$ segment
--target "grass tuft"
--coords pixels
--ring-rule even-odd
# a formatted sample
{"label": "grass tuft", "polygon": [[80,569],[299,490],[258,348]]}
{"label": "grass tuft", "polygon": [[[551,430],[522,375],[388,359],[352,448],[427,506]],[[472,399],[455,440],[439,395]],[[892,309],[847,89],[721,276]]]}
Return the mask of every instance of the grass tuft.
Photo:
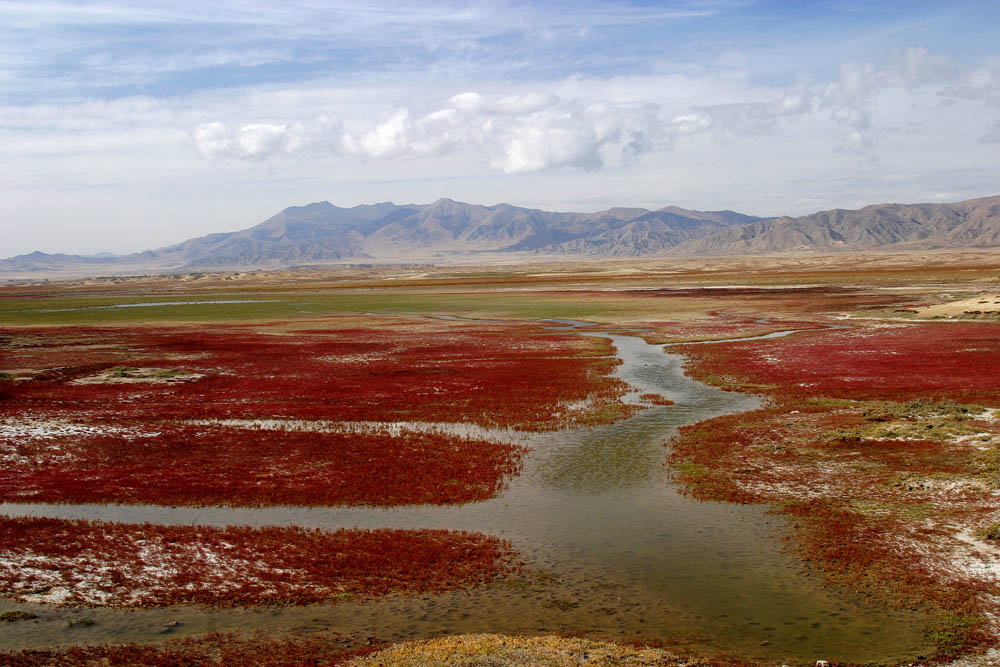
{"label": "grass tuft", "polygon": [[37,615],[33,613],[22,611],[11,611],[0,614],[0,622],[6,622],[6,623],[37,619]]}

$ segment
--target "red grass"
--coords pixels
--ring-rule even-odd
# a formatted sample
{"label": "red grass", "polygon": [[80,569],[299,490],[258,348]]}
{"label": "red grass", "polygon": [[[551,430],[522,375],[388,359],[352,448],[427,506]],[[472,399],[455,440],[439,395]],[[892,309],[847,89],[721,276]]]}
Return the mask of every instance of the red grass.
{"label": "red grass", "polygon": [[640,398],[646,402],[655,405],[666,406],[675,405],[674,401],[667,399],[660,395],[655,393],[647,393],[640,395]]}
{"label": "red grass", "polygon": [[194,667],[200,665],[224,665],[228,667],[283,667],[296,664],[307,667],[344,664],[357,656],[374,651],[377,647],[358,650],[346,648],[344,641],[335,637],[315,636],[274,639],[266,635],[255,635],[249,638],[241,638],[229,633],[211,633],[203,636],[170,641],[164,646],[118,645],[76,646],[60,649],[30,650],[0,653],[0,663],[9,667],[71,667],[82,666],[93,667],[99,665],[153,667]]}
{"label": "red grass", "polygon": [[[955,534],[989,524],[995,515],[995,454],[964,443],[927,440],[872,439],[860,436],[885,420],[877,413],[868,416],[864,404],[806,400],[810,397],[894,401],[902,405],[903,422],[916,425],[909,401],[935,399],[990,406],[1000,406],[1000,328],[992,323],[923,323],[809,332],[775,340],[685,347],[689,373],[727,387],[768,393],[775,401],[770,407],[747,414],[717,418],[681,430],[671,458],[680,476],[699,497],[772,504],[794,519],[796,549],[819,564],[838,581],[902,604],[922,604],[946,613],[945,631],[934,634],[941,657],[993,644],[997,638],[984,619],[995,612],[996,581],[968,566],[968,545]],[[996,432],[991,423],[979,422],[972,431]]]}
{"label": "red grass", "polygon": [[[427,592],[449,590],[482,583],[503,575],[511,568],[509,546],[494,537],[452,531],[352,530],[325,532],[295,528],[223,528],[140,525],[33,518],[0,518],[0,586],[4,595],[31,600],[33,591],[43,596],[38,601],[107,606],[151,607],[182,603],[195,603],[216,606],[275,604],[306,604],[399,592]],[[41,591],[61,591],[61,600],[46,599]]]}
{"label": "red grass", "polygon": [[[740,502],[785,503],[791,498],[820,496],[844,502],[861,499],[890,503],[929,501],[933,496],[909,489],[903,494],[890,483],[906,474],[930,475],[969,472],[973,454],[967,446],[928,440],[841,440],[836,437],[835,429],[854,426],[862,422],[858,407],[832,411],[829,407],[809,401],[790,401],[752,412],[726,416],[683,427],[672,444],[672,459],[696,496]],[[976,499],[984,494],[968,492]]]}
{"label": "red grass", "polygon": [[[678,476],[696,497],[748,503],[766,503],[793,519],[795,549],[821,566],[836,580],[890,602],[907,605],[920,604],[951,615],[960,622],[937,638],[943,656],[995,641],[987,635],[982,613],[994,611],[992,601],[1000,591],[994,578],[978,574],[975,568],[965,569],[969,559],[966,543],[955,533],[991,523],[997,505],[989,483],[996,465],[990,455],[966,442],[873,438],[869,434],[883,432],[883,425],[912,425],[911,434],[924,432],[914,411],[927,403],[902,404],[817,401],[796,397],[780,385],[771,391],[779,401],[761,410],[717,418],[682,428],[672,444],[671,462]],[[973,432],[998,432],[994,424],[965,417]],[[935,420],[935,411],[929,407],[924,419]]]}
{"label": "red grass", "polygon": [[689,370],[696,376],[715,376],[736,384],[778,385],[774,392],[801,396],[826,396],[862,399],[905,400],[916,397],[954,400],[985,405],[1000,405],[1000,346],[1000,327],[990,323],[925,323],[873,329],[863,328],[802,333],[783,339],[687,347],[682,350],[694,360]]}
{"label": "red grass", "polygon": [[[92,417],[112,413],[139,418],[246,417],[292,417],[308,419],[368,420],[472,421],[483,425],[535,429],[557,428],[577,418],[565,405],[595,397],[613,401],[621,385],[609,376],[615,364],[609,342],[512,325],[472,329],[454,327],[443,331],[360,329],[298,332],[294,335],[267,335],[245,327],[131,329],[60,328],[53,330],[9,331],[3,367],[52,369],[35,381],[8,383],[5,409],[10,413],[36,413],[40,410],[76,411]],[[67,382],[117,365],[190,369],[208,375],[199,381],[169,385],[74,385]],[[75,337],[117,346],[117,352],[65,346]]]}
{"label": "red grass", "polygon": [[[518,467],[519,447],[436,435],[340,435],[329,433],[262,432],[183,425],[187,420],[240,419],[286,419],[395,422],[402,421],[471,422],[487,426],[540,429],[613,420],[622,383],[610,376],[616,363],[608,341],[540,330],[528,325],[465,326],[417,324],[404,326],[393,320],[394,327],[288,331],[274,324],[261,331],[249,326],[138,328],[57,327],[3,331],[1,368],[41,370],[31,381],[0,381],[0,408],[8,417],[41,425],[41,435],[0,434],[0,498],[23,501],[260,504],[358,504],[451,503],[484,499],[497,493]],[[191,381],[81,384],[74,382],[120,366],[186,370],[204,376]],[[88,424],[97,432],[54,436],[53,419]],[[593,406],[589,412],[570,408],[582,402]]]}
{"label": "red grass", "polygon": [[[982,615],[993,612],[993,601],[1000,590],[994,579],[963,571],[954,561],[954,525],[978,525],[995,512],[995,499],[989,491],[973,487],[942,492],[919,482],[940,473],[970,472],[971,453],[961,446],[929,441],[897,441],[839,442],[824,435],[834,421],[825,409],[807,401],[787,403],[746,414],[719,418],[682,429],[674,444],[671,461],[691,492],[700,498],[769,504],[792,520],[793,548],[808,560],[819,564],[832,579],[890,604],[923,607],[942,615],[946,631],[934,637],[941,657],[952,656],[995,642]],[[916,484],[901,483],[912,474]]]}
{"label": "red grass", "polygon": [[[395,438],[382,434],[347,434],[160,425],[146,435],[130,436],[122,433],[69,435],[54,439],[22,440],[6,444],[20,457],[0,467],[0,499],[21,502],[106,502],[202,505],[294,505],[456,503],[487,499],[497,493],[517,470],[522,449],[516,446],[430,434],[411,434]],[[0,439],[0,456],[6,447]]]}

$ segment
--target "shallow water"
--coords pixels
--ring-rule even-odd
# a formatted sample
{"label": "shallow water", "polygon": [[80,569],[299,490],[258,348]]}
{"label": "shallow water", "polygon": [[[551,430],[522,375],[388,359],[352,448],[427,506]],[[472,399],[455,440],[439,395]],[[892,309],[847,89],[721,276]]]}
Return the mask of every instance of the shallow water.
{"label": "shallow water", "polygon": [[[750,341],[782,338],[797,333],[809,331],[818,331],[813,327],[812,329],[797,329],[778,331],[765,334],[733,338],[729,338],[697,341],[672,343],[669,345],[701,345]],[[846,329],[851,327],[840,325],[826,326],[823,330]],[[755,320],[759,323],[767,323],[766,319],[762,320]]]}
{"label": "shallow water", "polygon": [[278,301],[273,299],[265,300],[245,300],[237,299],[235,300],[214,300],[192,301],[173,301],[145,302],[114,304],[98,306],[88,306],[72,308],[44,309],[37,309],[33,312],[45,313],[64,312],[69,312],[89,310],[114,309],[188,305],[244,304],[247,303],[272,303]]}
{"label": "shallow water", "polygon": [[[521,578],[466,592],[419,596],[396,596],[372,602],[256,610],[211,610],[189,607],[160,610],[61,610],[0,600],[0,609],[30,609],[42,617],[39,621],[10,624],[0,636],[0,647],[24,647],[88,641],[158,641],[169,635],[261,627],[274,631],[328,627],[362,640],[370,635],[386,641],[470,632],[583,632],[597,636],[690,641],[699,650],[723,650],[751,657],[802,664],[820,659],[860,661],[903,659],[925,652],[920,633],[923,619],[919,614],[866,607],[845,591],[832,588],[781,547],[787,524],[763,508],[697,501],[681,495],[667,472],[665,443],[678,427],[723,414],[753,409],[760,404],[755,397],[719,390],[683,376],[681,358],[633,337],[586,332],[611,339],[624,362],[616,372],[640,393],[660,393],[676,405],[654,407],[609,426],[553,432],[533,440],[522,473],[498,499],[452,507],[420,506],[393,508],[190,508],[90,505],[0,505],[0,513],[172,524],[246,525],[294,525],[332,529],[343,527],[444,528],[479,531],[509,539],[530,573]],[[96,620],[93,627],[67,629],[67,620],[79,615]],[[180,623],[165,631],[167,621]]]}

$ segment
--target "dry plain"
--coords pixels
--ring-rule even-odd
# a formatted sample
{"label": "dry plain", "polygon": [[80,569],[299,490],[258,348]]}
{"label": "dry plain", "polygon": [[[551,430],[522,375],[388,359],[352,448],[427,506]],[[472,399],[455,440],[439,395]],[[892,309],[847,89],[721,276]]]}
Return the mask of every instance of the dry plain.
{"label": "dry plain", "polygon": [[326,271],[155,276],[9,284],[0,288],[0,651],[8,664],[667,664],[988,663],[1000,630],[1000,252],[971,251],[544,264],[531,266],[350,268]]}

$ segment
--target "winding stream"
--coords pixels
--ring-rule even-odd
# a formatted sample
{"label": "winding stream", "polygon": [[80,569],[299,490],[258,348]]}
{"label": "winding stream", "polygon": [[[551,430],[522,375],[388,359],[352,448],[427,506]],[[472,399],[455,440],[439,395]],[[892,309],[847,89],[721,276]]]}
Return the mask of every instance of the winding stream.
{"label": "winding stream", "polygon": [[[192,607],[146,610],[66,610],[0,600],[0,612],[24,608],[40,615],[39,621],[7,624],[0,636],[0,648],[24,648],[81,642],[157,642],[167,635],[262,628],[277,632],[328,627],[361,640],[369,636],[388,641],[470,632],[583,632],[602,637],[683,640],[701,651],[721,651],[783,662],[899,660],[927,652],[920,633],[924,618],[916,613],[867,607],[849,593],[831,587],[782,548],[785,521],[760,507],[696,501],[681,494],[668,476],[664,444],[679,426],[759,406],[757,397],[722,391],[684,376],[681,357],[636,337],[587,331],[580,334],[610,338],[623,362],[615,372],[639,393],[660,393],[676,405],[653,407],[612,425],[552,432],[534,438],[522,472],[499,498],[457,506],[414,506],[394,508],[283,507],[255,508],[0,504],[0,514],[176,524],[243,525],[293,525],[331,529],[350,527],[448,528],[483,532],[508,539],[528,567],[524,577],[464,592],[303,607],[214,610]],[[67,620],[80,616],[95,620],[93,627],[67,629]]]}

